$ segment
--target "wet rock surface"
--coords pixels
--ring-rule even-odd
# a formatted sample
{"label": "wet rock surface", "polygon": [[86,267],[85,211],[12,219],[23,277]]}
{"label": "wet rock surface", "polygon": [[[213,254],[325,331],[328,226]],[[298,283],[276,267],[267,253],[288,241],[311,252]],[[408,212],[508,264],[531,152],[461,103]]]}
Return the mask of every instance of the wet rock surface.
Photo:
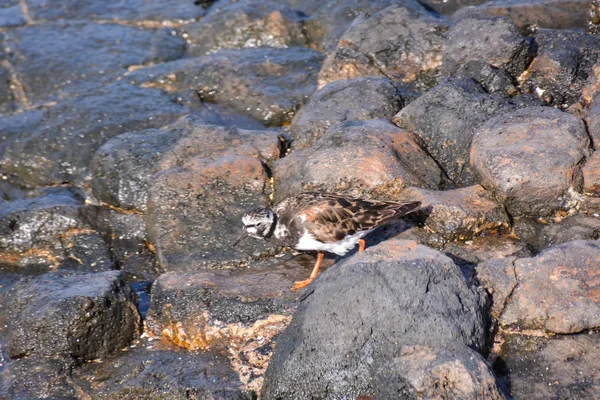
{"label": "wet rock surface", "polygon": [[215,7],[201,22],[184,26],[190,48],[189,53],[194,56],[198,56],[211,53],[226,48],[249,48],[265,46],[282,48],[303,45],[308,42],[303,30],[306,16],[303,12],[274,2],[254,1],[231,3],[222,7]]}
{"label": "wet rock surface", "polygon": [[[395,398],[596,398],[597,270],[600,204],[596,177],[599,129],[598,2],[583,0],[388,0],[174,1],[4,0],[0,10],[0,398],[112,399]],[[369,233],[365,252],[354,250],[342,257],[327,254],[321,275],[305,290],[290,291],[293,282],[309,277],[316,254],[301,254],[252,238],[230,247],[241,233],[241,217],[248,207],[267,207],[304,190],[333,191],[382,200],[423,202],[422,209]]]}
{"label": "wet rock surface", "polygon": [[127,77],[130,81],[145,87],[155,87],[170,91],[195,90],[203,101],[227,105],[240,113],[248,115],[268,126],[278,126],[290,121],[300,105],[304,103],[315,89],[317,76],[323,56],[319,53],[304,47],[297,47],[293,49],[282,49],[264,47],[236,50],[228,49],[202,57],[180,60],[162,64],[156,67],[136,71]]}
{"label": "wet rock surface", "polygon": [[363,17],[357,18],[341,38],[336,49],[325,61],[319,76],[319,85],[323,87],[326,83],[341,79],[349,79],[365,76],[384,76],[396,81],[409,82],[417,81],[420,85],[429,86],[436,81],[442,61],[442,53],[447,25],[416,2],[405,1],[387,8],[367,18]]}
{"label": "wet rock surface", "polygon": [[93,274],[61,271],[57,271],[33,278],[26,278],[13,285],[3,296],[3,306],[0,313],[4,325],[1,334],[6,343],[6,349],[9,356],[14,359],[35,355],[61,358],[77,362],[100,358],[127,345],[138,336],[141,323],[139,315],[135,307],[136,298],[117,270]]}
{"label": "wet rock surface", "polygon": [[[416,383],[410,372],[420,374],[435,368],[436,363],[470,363],[467,374],[474,380],[473,385],[457,388],[455,382],[448,384],[450,392],[455,389],[466,398],[473,398],[479,390],[489,394],[491,398],[502,398],[486,364],[472,348],[484,350],[486,341],[485,304],[479,294],[468,286],[459,269],[451,260],[440,253],[410,241],[388,240],[334,266],[316,279],[301,302],[289,328],[280,337],[265,377],[263,398],[304,398],[309,397],[380,396],[387,392],[416,399],[416,391],[425,387],[433,387],[438,379],[453,381],[442,367],[438,369],[439,375],[432,376],[430,381]],[[444,346],[457,346],[453,355],[445,354]],[[398,368],[377,369],[391,364]],[[426,363],[422,354],[428,354]]]}
{"label": "wet rock surface", "polygon": [[356,197],[366,196],[393,199],[407,186],[420,186],[434,189],[439,187],[442,182],[443,175],[437,164],[418,146],[415,136],[395,126],[386,120],[369,120],[365,121],[347,121],[332,125],[314,145],[306,149],[294,151],[274,164],[276,196],[279,201],[302,191],[315,191],[347,193]]}
{"label": "wet rock surface", "polygon": [[509,213],[514,216],[520,215],[547,216],[558,210],[569,210],[576,206],[578,195],[581,189],[581,166],[590,152],[589,139],[582,121],[573,115],[548,107],[531,107],[493,118],[478,129],[474,136],[470,157],[471,165],[481,179],[482,185],[494,192],[498,199],[505,204]]}
{"label": "wet rock surface", "polygon": [[390,119],[401,108],[404,103],[401,89],[388,78],[377,77],[361,78],[333,82],[318,90],[314,93],[303,108],[297,113],[292,121],[291,127],[294,134],[294,148],[300,149],[310,146],[325,133],[328,128],[337,122],[374,119]]}

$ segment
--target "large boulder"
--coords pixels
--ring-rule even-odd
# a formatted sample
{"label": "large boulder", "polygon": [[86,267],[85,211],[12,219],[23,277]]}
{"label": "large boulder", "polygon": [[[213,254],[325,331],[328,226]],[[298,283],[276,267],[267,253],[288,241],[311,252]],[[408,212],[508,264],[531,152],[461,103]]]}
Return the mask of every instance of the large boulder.
{"label": "large boulder", "polygon": [[77,181],[89,172],[89,163],[95,151],[111,138],[127,132],[163,126],[174,121],[183,114],[187,113],[186,108],[173,102],[169,96],[156,89],[141,88],[121,82],[117,82],[80,95],[63,100],[46,109],[38,109],[16,114],[0,119],[0,173],[10,176],[15,183],[29,187],[56,185]]}
{"label": "large boulder", "polygon": [[189,46],[189,53],[194,56],[198,56],[215,52],[221,49],[230,48],[242,48],[266,46],[283,48],[288,47],[305,45],[307,41],[303,31],[305,16],[302,12],[290,8],[282,4],[266,1],[247,1],[243,2],[233,2],[222,7],[216,7],[198,23],[186,25],[184,29]]}
{"label": "large boulder", "polygon": [[290,121],[298,109],[316,89],[317,76],[323,57],[320,53],[305,47],[278,48],[260,47],[260,48],[226,49],[209,55],[170,62],[134,71],[128,77],[129,81],[147,87],[157,87],[169,92],[188,90],[196,91],[203,101],[228,106],[240,113],[250,116],[268,126],[279,126]]}
{"label": "large boulder", "polygon": [[518,284],[513,291],[500,318],[500,323],[506,327],[517,327],[521,329],[538,329],[550,332],[568,334],[596,328],[600,325],[600,303],[597,293],[597,261],[600,256],[600,243],[595,241],[575,240],[546,249],[535,257],[515,260],[513,264]]}
{"label": "large boulder", "polygon": [[506,205],[509,213],[513,215],[549,216],[559,209],[570,210],[577,206],[578,193],[581,189],[581,165],[590,153],[590,142],[582,120],[570,114],[548,107],[530,107],[492,118],[480,127],[474,135],[470,156],[472,166],[481,179],[482,185],[495,193],[496,197]]}
{"label": "large boulder", "polygon": [[[506,17],[480,17],[478,18],[466,18],[460,21],[449,30],[448,37],[444,47],[443,70],[446,75],[451,75],[461,67],[465,66],[471,61],[484,61],[491,66],[505,70],[514,78],[518,78],[527,67],[533,58],[534,52],[531,39],[527,39],[521,35],[510,19]],[[495,43],[491,47],[490,43]]]}
{"label": "large boulder", "polygon": [[440,19],[436,17],[415,1],[405,1],[389,7],[367,18],[361,16],[356,19],[341,38],[334,52],[330,53],[324,63],[319,76],[319,87],[329,82],[341,79],[350,79],[365,76],[385,76],[395,81],[412,82],[416,81],[425,86],[430,86],[437,78],[442,62],[442,53],[447,25]]}
{"label": "large boulder", "polygon": [[16,56],[11,59],[12,64],[26,93],[29,102],[33,103],[97,89],[100,84],[105,83],[125,73],[130,66],[174,60],[182,56],[185,49],[185,43],[181,38],[174,35],[168,29],[148,30],[123,25],[87,22],[67,22],[63,23],[32,24],[25,27],[7,32],[7,45],[12,48]]}
{"label": "large boulder", "polygon": [[487,94],[479,84],[470,78],[464,78],[445,81],[410,103],[394,116],[393,122],[400,127],[416,134],[421,140],[426,150],[439,164],[452,182],[460,186],[467,186],[478,182],[472,174],[469,164],[469,151],[474,131],[479,126],[493,116],[513,110],[515,106],[502,96]]}
{"label": "large boulder", "polygon": [[356,255],[322,273],[308,289],[289,327],[280,337],[266,374],[263,395],[264,399],[335,398],[369,396],[380,398],[417,398],[419,392],[427,393],[427,397],[451,397],[471,399],[483,397],[498,399],[503,397],[487,364],[474,349],[485,351],[487,343],[485,308],[481,295],[468,286],[459,268],[447,257],[438,252],[410,241],[389,240]]}
{"label": "large boulder", "polygon": [[88,361],[103,357],[128,345],[133,339],[137,338],[141,327],[141,321],[136,306],[137,299],[119,271],[112,271],[97,273],[84,273],[61,271],[55,271],[41,276],[22,279],[3,294],[0,313],[4,326],[2,332],[8,354],[12,359],[36,355],[61,358],[77,362]]}
{"label": "large boulder", "polygon": [[274,164],[274,174],[277,199],[281,200],[303,191],[343,192],[358,197],[368,196],[393,200],[405,186],[418,186],[434,189],[438,188],[442,181],[442,172],[434,161],[418,146],[415,136],[397,127],[387,121],[379,120],[347,121],[333,125],[312,147],[294,151]]}
{"label": "large boulder", "polygon": [[294,135],[294,149],[301,149],[311,145],[325,133],[328,128],[337,122],[374,119],[390,119],[400,110],[404,103],[401,90],[396,84],[386,77],[367,77],[333,82],[315,92],[304,107],[297,113],[292,121],[291,127]]}

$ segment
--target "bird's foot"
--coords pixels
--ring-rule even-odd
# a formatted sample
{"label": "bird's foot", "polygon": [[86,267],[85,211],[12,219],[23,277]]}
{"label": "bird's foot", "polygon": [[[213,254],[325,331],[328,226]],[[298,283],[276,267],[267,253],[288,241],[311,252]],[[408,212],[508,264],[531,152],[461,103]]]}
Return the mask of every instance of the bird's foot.
{"label": "bird's foot", "polygon": [[292,287],[292,290],[297,290],[307,286],[314,280],[310,278],[309,279],[301,281],[295,281]]}

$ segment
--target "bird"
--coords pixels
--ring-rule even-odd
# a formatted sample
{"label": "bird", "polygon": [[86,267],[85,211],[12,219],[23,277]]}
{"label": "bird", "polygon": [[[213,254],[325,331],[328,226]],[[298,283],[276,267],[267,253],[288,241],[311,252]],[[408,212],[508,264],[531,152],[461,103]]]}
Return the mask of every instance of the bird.
{"label": "bird", "polygon": [[235,246],[244,239],[248,237],[261,238],[267,240],[274,239],[281,245],[303,251],[318,251],[316,263],[308,279],[294,282],[292,289],[296,290],[309,285],[317,276],[326,251],[343,257],[358,244],[360,252],[364,251],[366,243],[363,237],[382,225],[415,211],[422,205],[419,201],[404,202],[380,201],[356,198],[334,193],[303,192],[284,200],[271,209],[259,207],[246,211],[242,218],[243,234],[232,244]]}

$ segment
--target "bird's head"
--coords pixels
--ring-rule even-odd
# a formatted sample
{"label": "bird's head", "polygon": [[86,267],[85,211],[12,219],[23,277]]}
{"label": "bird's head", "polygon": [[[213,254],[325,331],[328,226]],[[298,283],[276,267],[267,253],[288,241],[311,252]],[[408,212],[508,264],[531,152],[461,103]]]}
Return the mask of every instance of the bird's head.
{"label": "bird's head", "polygon": [[233,245],[233,246],[237,245],[240,241],[249,236],[257,238],[261,238],[268,239],[273,233],[277,220],[276,214],[271,210],[267,208],[254,208],[245,213],[242,219],[244,232]]}

